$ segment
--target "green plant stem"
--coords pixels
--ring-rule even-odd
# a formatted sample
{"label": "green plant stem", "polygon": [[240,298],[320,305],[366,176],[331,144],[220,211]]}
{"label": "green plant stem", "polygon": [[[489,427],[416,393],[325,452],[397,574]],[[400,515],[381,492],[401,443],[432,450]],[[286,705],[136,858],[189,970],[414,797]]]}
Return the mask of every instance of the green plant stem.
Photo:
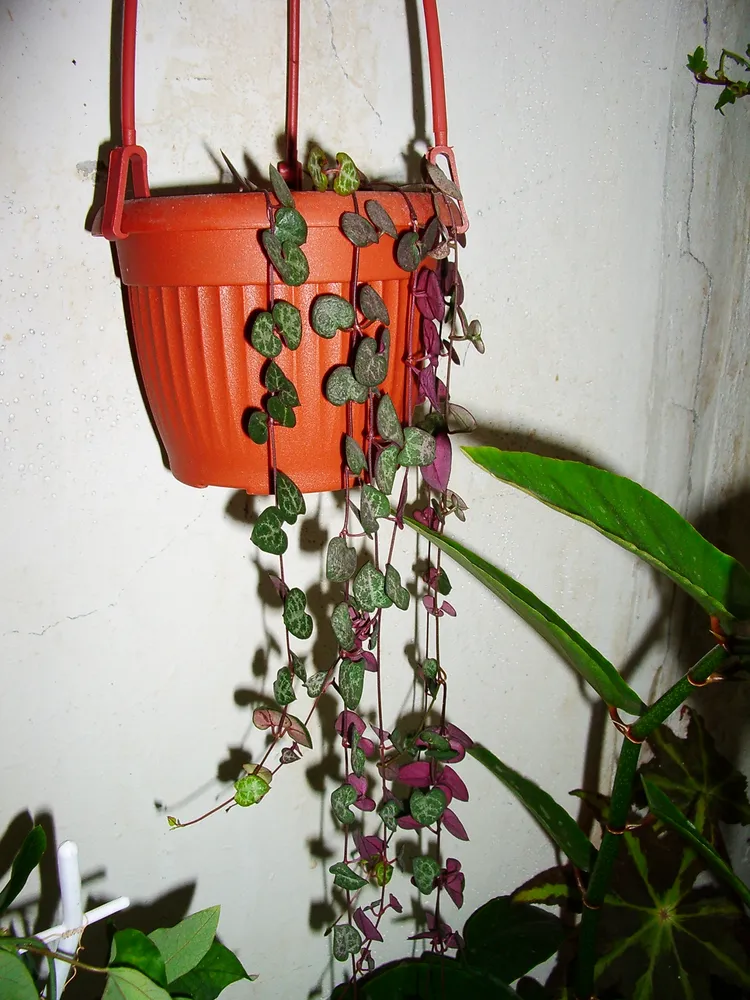
{"label": "green plant stem", "polygon": [[626,825],[633,797],[633,790],[642,741],[659,726],[689,697],[695,686],[703,683],[726,662],[730,654],[721,646],[715,646],[659,699],[630,727],[629,736],[623,740],[613,786],[609,819],[585,897],[585,904],[580,923],[577,964],[575,976],[575,994],[578,1000],[589,1000],[593,995],[597,936],[601,909],[609,889],[623,831]]}
{"label": "green plant stem", "polygon": [[5,939],[6,944],[11,942],[19,948],[31,953],[37,954],[50,960],[59,960],[76,968],[91,972],[108,975],[109,969],[106,967],[99,967],[90,965],[82,962],[70,955],[57,952],[47,948],[39,943],[37,939],[33,938],[17,939]]}

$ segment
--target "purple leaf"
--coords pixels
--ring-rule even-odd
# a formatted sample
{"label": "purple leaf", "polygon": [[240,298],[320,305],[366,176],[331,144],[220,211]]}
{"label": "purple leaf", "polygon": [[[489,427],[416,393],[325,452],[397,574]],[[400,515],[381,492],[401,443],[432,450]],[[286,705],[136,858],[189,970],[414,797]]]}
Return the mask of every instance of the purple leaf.
{"label": "purple leaf", "polygon": [[451,471],[452,457],[452,448],[449,436],[445,433],[440,432],[435,435],[436,448],[435,459],[432,464],[421,468],[422,476],[427,485],[441,493],[447,489]]}
{"label": "purple leaf", "polygon": [[422,402],[425,398],[430,402],[435,409],[439,409],[440,405],[437,388],[437,381],[434,367],[427,366],[419,371],[418,378],[418,402]]}
{"label": "purple leaf", "polygon": [[390,732],[373,725],[372,728],[381,743],[384,744],[388,743],[390,740]]}
{"label": "purple leaf", "polygon": [[355,838],[355,843],[360,857],[366,860],[372,858],[380,858],[385,850],[385,841],[379,837],[374,835],[364,836],[356,833]]}
{"label": "purple leaf", "polygon": [[445,867],[439,877],[439,881],[455,904],[459,909],[463,904],[463,893],[465,885],[465,877],[460,871],[460,863],[455,859],[448,859]]}
{"label": "purple leaf", "polygon": [[442,604],[440,609],[442,613],[446,614],[452,617],[456,617],[456,612],[453,606],[449,602],[445,601]]}
{"label": "purple leaf", "polygon": [[425,268],[420,271],[417,279],[415,291],[416,305],[422,315],[428,320],[442,321],[445,313],[445,305],[439,279],[433,270]]}
{"label": "purple leaf", "polygon": [[437,612],[436,601],[432,595],[423,595],[422,602],[425,608],[429,613],[437,616]]}
{"label": "purple leaf", "polygon": [[422,337],[424,350],[425,354],[430,360],[432,367],[436,367],[442,351],[442,343],[436,325],[430,320],[423,320],[422,327]]}
{"label": "purple leaf", "polygon": [[425,761],[417,761],[401,766],[398,770],[397,779],[403,783],[412,787],[428,787],[432,783],[431,766],[429,762]]}
{"label": "purple leaf", "polygon": [[454,798],[460,801],[469,801],[469,793],[466,785],[454,769],[449,766],[445,766],[442,770],[437,783],[450,789]]}
{"label": "purple leaf", "polygon": [[378,664],[377,659],[373,653],[362,649],[360,658],[364,660],[365,669],[368,671],[377,672],[378,668]]}
{"label": "purple leaf", "polygon": [[383,941],[382,935],[375,925],[365,913],[361,907],[356,909],[353,915],[354,922],[361,932],[366,941]]}
{"label": "purple leaf", "polygon": [[359,744],[359,748],[362,750],[366,757],[369,757],[373,752],[375,748],[374,742],[367,738],[361,737]]}
{"label": "purple leaf", "polygon": [[359,777],[353,773],[350,773],[347,777],[347,783],[353,787],[357,793],[359,798],[366,795],[367,787],[367,780],[363,777]]}
{"label": "purple leaf", "polygon": [[400,828],[412,830],[421,829],[421,824],[416,821],[412,816],[408,815],[397,818],[397,824]]}
{"label": "purple leaf", "polygon": [[415,520],[434,531],[438,531],[442,523],[436,511],[430,505],[422,510],[414,510],[413,515]]}
{"label": "purple leaf", "polygon": [[469,837],[461,821],[450,808],[446,808],[441,817],[441,822],[446,830],[459,840],[468,841]]}
{"label": "purple leaf", "polygon": [[389,894],[389,906],[394,909],[397,913],[401,913],[404,910],[398,899],[393,894]]}
{"label": "purple leaf", "polygon": [[451,723],[446,723],[439,730],[440,734],[445,736],[451,741],[455,741],[467,749],[473,747],[474,742],[467,734]]}
{"label": "purple leaf", "polygon": [[280,577],[272,573],[268,573],[270,580],[279,597],[284,600],[289,591],[289,588],[284,581],[282,581]]}
{"label": "purple leaf", "polygon": [[395,516],[397,525],[400,529],[404,529],[404,513],[408,495],[408,475],[403,475],[402,484],[398,503]]}
{"label": "purple leaf", "polygon": [[360,796],[352,805],[353,807],[365,812],[369,812],[375,810],[375,804],[374,800],[366,796]]}
{"label": "purple leaf", "polygon": [[356,713],[349,710],[344,710],[338,717],[335,724],[335,730],[341,736],[345,746],[348,746],[349,731],[352,725],[361,736],[366,728],[366,723]]}

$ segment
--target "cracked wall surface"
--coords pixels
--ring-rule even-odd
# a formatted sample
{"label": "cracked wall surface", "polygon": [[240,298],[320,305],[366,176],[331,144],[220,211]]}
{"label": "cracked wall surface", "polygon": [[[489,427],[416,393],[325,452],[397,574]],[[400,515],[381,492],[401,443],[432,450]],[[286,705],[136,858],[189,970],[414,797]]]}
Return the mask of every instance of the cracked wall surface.
{"label": "cracked wall surface", "polygon": [[[248,538],[261,504],[229,491],[183,487],[166,471],[137,386],[109,247],[86,232],[110,127],[110,12],[101,0],[8,0],[1,13],[0,110],[4,126],[0,203],[0,435],[4,460],[0,470],[0,632],[6,691],[0,703],[2,805],[0,831],[23,809],[52,817],[57,838],[76,838],[96,898],[125,894],[177,920],[181,909],[221,903],[223,938],[261,978],[251,988],[257,999],[326,994],[333,974],[320,930],[328,916],[324,848],[337,846],[323,793],[333,781],[317,756],[285,775],[261,808],[222,815],[189,830],[170,834],[158,802],[186,819],[222,801],[241,762],[263,745],[250,725],[250,704],[269,690],[279,664],[279,616]],[[686,54],[707,38],[712,59],[722,43],[746,44],[750,28],[743,4],[689,0],[572,0],[568,4],[440,0],[450,128],[472,226],[462,260],[470,311],[482,318],[488,354],[467,359],[455,375],[456,399],[474,410],[484,442],[549,451],[599,463],[644,482],[747,557],[748,383],[748,106],[713,112],[714,93],[698,92],[684,66]],[[217,182],[221,149],[252,173],[275,161],[284,108],[284,8],[277,0],[142,0],[138,57],[138,124],[154,187]],[[684,612],[653,575],[601,538],[493,482],[457,456],[453,484],[472,509],[456,534],[536,591],[619,666],[643,695],[665,683],[693,641]],[[407,177],[430,129],[415,86],[427,78],[423,49],[407,33],[420,19],[396,0],[305,0],[302,20],[301,141],[348,151],[369,176]],[[582,782],[592,703],[559,660],[457,569],[452,575],[458,619],[443,635],[456,722],[563,801]],[[466,911],[554,862],[551,849],[520,808],[475,769],[466,768],[472,797],[462,815],[472,840],[459,852],[467,878]],[[406,624],[391,637],[393,674],[387,708],[395,713],[409,701],[410,680],[400,652],[409,638]],[[320,595],[320,561],[308,547],[289,557],[289,572]],[[308,538],[338,522],[331,497],[309,498]],[[724,726],[727,749],[742,760],[746,738]],[[292,960],[278,962],[278,928],[295,944]],[[405,952],[398,931],[379,952],[385,959]]]}

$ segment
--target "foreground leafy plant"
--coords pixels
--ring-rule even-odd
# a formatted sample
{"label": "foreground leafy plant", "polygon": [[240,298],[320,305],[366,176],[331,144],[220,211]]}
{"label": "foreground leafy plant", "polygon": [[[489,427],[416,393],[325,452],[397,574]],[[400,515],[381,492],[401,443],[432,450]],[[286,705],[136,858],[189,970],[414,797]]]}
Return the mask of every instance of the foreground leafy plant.
{"label": "foreground leafy plant", "polygon": [[[215,938],[220,908],[216,906],[191,915],[174,927],[157,929],[148,936],[135,929],[116,930],[112,938],[110,957],[107,967],[94,966],[76,957],[54,951],[40,938],[14,935],[11,925],[0,928],[0,986],[3,1000],[39,1000],[43,969],[47,971],[46,996],[55,996],[55,960],[67,963],[74,969],[106,978],[103,987],[102,1000],[170,1000],[172,996],[202,1000],[214,1000],[232,983],[257,978],[248,974],[234,954]],[[10,879],[0,894],[0,921],[6,916],[12,904],[41,860],[46,849],[46,837],[42,826],[35,826],[27,835],[13,862]]]}
{"label": "foreground leafy plant", "polygon": [[750,73],[750,44],[744,56],[723,48],[715,75],[710,75],[705,50],[700,46],[689,56],[687,66],[698,83],[703,84],[722,87],[715,109],[724,115],[723,109],[726,105],[735,103],[737,99],[750,95],[750,80],[733,79],[728,77],[725,70],[726,62],[730,61]]}

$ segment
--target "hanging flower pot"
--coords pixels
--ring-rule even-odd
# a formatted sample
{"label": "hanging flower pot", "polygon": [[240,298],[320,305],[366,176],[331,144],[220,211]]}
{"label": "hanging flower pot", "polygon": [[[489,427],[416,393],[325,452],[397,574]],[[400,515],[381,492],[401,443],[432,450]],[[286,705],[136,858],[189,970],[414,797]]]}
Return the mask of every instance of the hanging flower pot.
{"label": "hanging flower pot", "polygon": [[[353,372],[353,350],[362,333],[380,331],[363,348],[388,361],[386,374],[376,385],[391,397],[400,421],[411,411],[413,384],[408,361],[417,351],[413,288],[417,269],[435,265],[418,241],[429,219],[445,214],[459,232],[466,228],[463,206],[436,192],[360,191],[357,167],[342,153],[336,160],[334,191],[300,191],[301,169],[297,159],[299,0],[289,0],[287,155],[274,179],[274,191],[151,197],[148,184],[146,151],[136,143],[134,120],[134,79],[137,0],[124,0],[121,92],[123,145],[111,153],[105,205],[95,224],[95,233],[116,242],[121,279],[127,290],[138,365],[152,415],[175,477],[192,486],[219,485],[267,495],[272,487],[266,450],[253,445],[247,424],[262,436],[264,421],[274,420],[274,466],[284,468],[304,493],[343,488],[342,458],[334,445],[347,433],[361,440],[367,408],[340,405],[359,391],[340,374],[345,365]],[[455,181],[455,163],[447,143],[441,49],[435,0],[424,0],[431,73],[436,142],[427,159],[447,158]],[[269,381],[269,362],[277,358],[298,399],[286,400]],[[310,169],[319,189],[328,185],[323,157],[316,152]],[[337,317],[335,305],[343,299],[358,304],[353,317]],[[365,285],[375,291],[380,302],[360,300]],[[134,197],[125,199],[129,171]],[[333,395],[325,382],[335,371]],[[295,328],[285,330],[285,316]]]}

